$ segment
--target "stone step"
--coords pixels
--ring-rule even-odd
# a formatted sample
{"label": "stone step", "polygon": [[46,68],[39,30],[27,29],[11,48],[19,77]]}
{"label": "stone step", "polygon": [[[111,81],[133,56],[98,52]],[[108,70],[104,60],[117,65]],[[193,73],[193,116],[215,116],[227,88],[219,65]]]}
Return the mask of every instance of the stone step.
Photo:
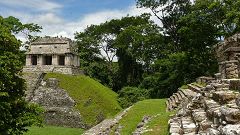
{"label": "stone step", "polygon": [[183,134],[185,134],[196,133],[197,129],[197,127],[193,120],[192,121],[191,117],[182,117],[181,121],[182,131],[183,129]]}
{"label": "stone step", "polygon": [[181,89],[182,93],[184,93],[184,94],[187,98],[191,99],[197,95],[197,93],[189,89]]}
{"label": "stone step", "polygon": [[205,87],[197,83],[191,83],[191,85],[193,85],[201,89]]}
{"label": "stone step", "polygon": [[230,91],[215,91],[214,93],[213,91],[212,97],[213,95],[213,99],[221,104],[225,104],[232,100],[236,99],[238,97],[239,93],[238,92]]}
{"label": "stone step", "polygon": [[174,94],[178,97],[179,102],[180,101],[184,100],[183,99],[182,95],[178,92]]}
{"label": "stone step", "polygon": [[179,135],[177,134],[181,135],[183,131],[182,132],[181,123],[181,118],[180,117],[176,117],[171,119],[168,121],[169,129],[169,131],[170,135]]}
{"label": "stone step", "polygon": [[167,111],[171,111],[178,107],[181,103],[185,97],[186,98],[187,98],[185,94],[180,90],[176,93],[175,93],[169,98],[168,99],[166,102],[167,107]]}
{"label": "stone step", "polygon": [[240,135],[240,124],[233,125],[229,124],[227,125],[221,129],[222,134],[225,135]]}
{"label": "stone step", "polygon": [[206,110],[207,116],[209,119],[213,121],[213,124],[219,124],[221,115],[220,109],[221,107],[219,103],[211,99],[206,99],[204,103],[205,107],[203,108]]}
{"label": "stone step", "polygon": [[169,97],[166,102],[167,109],[165,110],[168,111],[172,111],[173,110]]}
{"label": "stone step", "polygon": [[223,90],[229,90],[229,84],[225,83],[221,83],[217,82],[218,83],[213,83],[209,84],[213,87],[214,87],[214,89],[218,91]]}
{"label": "stone step", "polygon": [[172,96],[174,99],[177,106],[180,102],[180,101],[177,95],[176,94],[175,92]]}
{"label": "stone step", "polygon": [[208,130],[207,129],[211,128],[211,127],[213,124],[213,122],[208,119],[206,119],[198,123],[199,127],[199,132],[204,131]]}
{"label": "stone step", "polygon": [[33,96],[33,94],[35,90],[36,89],[38,88],[41,82],[44,77],[45,74],[42,72],[26,72],[28,73],[23,73],[23,79],[25,79],[27,88],[25,89],[27,89],[25,95],[26,93],[26,99],[27,101],[31,101]]}
{"label": "stone step", "polygon": [[173,109],[178,107],[177,106],[177,105],[173,96],[171,96],[170,99],[170,104],[171,104]]}
{"label": "stone step", "polygon": [[187,134],[184,133],[183,135],[196,135],[196,133],[194,132],[190,133],[185,133]]}
{"label": "stone step", "polygon": [[181,89],[178,90],[179,95],[181,95],[182,99],[187,98],[185,94],[183,93]]}
{"label": "stone step", "polygon": [[220,111],[222,115],[223,120],[227,122],[228,123],[236,123],[240,122],[240,109],[238,108],[232,108],[225,106],[224,106],[220,108]]}
{"label": "stone step", "polygon": [[205,107],[204,106],[205,110],[213,108],[220,107],[220,104],[215,101],[211,99],[205,99],[204,103]]}
{"label": "stone step", "polygon": [[189,89],[193,91],[198,93],[202,93],[202,92],[201,88],[200,88],[196,86],[191,84],[187,84]]}
{"label": "stone step", "polygon": [[108,119],[106,119],[97,125],[86,131],[83,135],[106,135],[110,134],[112,128],[119,123],[119,122],[127,113],[131,108],[133,106],[130,106],[130,107],[126,109],[120,113],[114,118]]}
{"label": "stone step", "polygon": [[192,110],[192,117],[196,123],[197,121],[198,123],[203,121],[207,119],[207,117],[206,113],[204,109],[200,108],[201,109],[196,109]]}

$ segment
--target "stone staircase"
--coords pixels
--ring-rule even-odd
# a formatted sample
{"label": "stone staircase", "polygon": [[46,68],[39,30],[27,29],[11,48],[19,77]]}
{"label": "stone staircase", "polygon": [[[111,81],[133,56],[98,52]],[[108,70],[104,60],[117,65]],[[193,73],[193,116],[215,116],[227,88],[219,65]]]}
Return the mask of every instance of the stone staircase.
{"label": "stone staircase", "polygon": [[[119,122],[126,114],[131,108],[133,106],[131,106],[129,107],[122,112],[118,114],[115,118],[109,119],[107,119],[103,121],[97,125],[88,130],[83,134],[85,135],[110,135],[112,130],[113,130],[113,127],[117,125],[118,125]],[[116,133],[116,132],[113,134],[117,134],[117,135],[121,133]]]}
{"label": "stone staircase", "polygon": [[26,93],[26,99],[27,101],[31,101],[34,96],[34,92],[39,86],[41,82],[44,77],[45,73],[41,72],[27,72],[23,73],[23,78],[25,79],[27,88]]}
{"label": "stone staircase", "polygon": [[169,121],[169,131],[171,135],[240,135],[240,108],[239,104],[240,96],[239,92],[229,90],[229,84],[225,83],[228,81],[218,80],[211,80],[211,82],[208,82],[206,86],[202,86],[196,83],[188,84],[188,89],[179,89],[178,92],[173,94],[166,102],[168,111],[177,110],[176,115],[172,117]]}
{"label": "stone staircase", "polygon": [[183,103],[188,100],[192,99],[193,97],[197,95],[197,93],[189,89],[185,89],[179,88],[177,92],[172,95],[171,97],[167,99],[166,103],[167,107],[167,111],[171,111],[176,109],[180,107],[182,107]]}

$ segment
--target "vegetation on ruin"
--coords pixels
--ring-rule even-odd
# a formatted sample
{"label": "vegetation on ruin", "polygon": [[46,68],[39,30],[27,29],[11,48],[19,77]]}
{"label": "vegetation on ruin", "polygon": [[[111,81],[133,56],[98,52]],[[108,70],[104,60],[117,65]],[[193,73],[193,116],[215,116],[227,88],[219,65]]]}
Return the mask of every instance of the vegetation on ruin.
{"label": "vegetation on ruin", "polygon": [[103,86],[103,85],[87,76],[81,75],[75,75],[77,76],[52,73],[48,73],[45,78],[57,78],[60,82],[59,87],[65,89],[68,93],[76,102],[76,109],[78,109],[85,123],[89,125],[94,125],[106,118],[112,117],[113,116],[118,113],[121,109],[121,108],[117,101],[117,94],[107,87]]}
{"label": "vegetation on ruin", "polygon": [[22,135],[81,135],[83,133],[83,129],[75,128],[60,127],[50,126],[37,127],[33,126],[34,127],[30,127],[28,128],[29,130],[30,131]]}

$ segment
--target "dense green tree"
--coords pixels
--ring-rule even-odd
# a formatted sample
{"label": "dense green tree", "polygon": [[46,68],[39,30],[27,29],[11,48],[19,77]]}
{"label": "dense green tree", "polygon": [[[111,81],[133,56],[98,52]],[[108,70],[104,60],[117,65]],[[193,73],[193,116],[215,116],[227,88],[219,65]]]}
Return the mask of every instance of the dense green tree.
{"label": "dense green tree", "polygon": [[191,79],[190,74],[187,72],[192,69],[190,69],[186,59],[188,59],[186,54],[184,53],[174,53],[170,54],[165,58],[157,60],[157,61],[152,65],[154,70],[153,74],[146,76],[140,85],[139,87],[144,89],[148,89],[151,97],[154,98],[162,98],[167,97],[172,95],[172,93],[176,92],[178,88],[179,87],[183,84],[190,81],[187,79]]}
{"label": "dense green tree", "polygon": [[24,79],[21,78],[21,72],[23,64],[22,58],[21,60],[22,55],[19,49],[22,43],[12,34],[15,34],[24,31],[39,31],[40,26],[33,24],[23,24],[17,19],[13,17],[4,18],[0,16],[0,113],[1,111],[0,120],[0,134],[3,135],[22,134],[22,132],[27,131],[27,126],[30,126],[35,123],[38,123],[42,120],[39,116],[41,111],[34,105],[26,102],[24,98],[25,94],[25,86]]}
{"label": "dense green tree", "polygon": [[[87,28],[84,32],[76,33],[76,37],[80,50],[80,55],[86,55],[83,60],[87,63],[92,63],[96,57],[104,60],[109,63],[108,70],[111,70],[110,75],[112,75],[113,84],[112,87],[115,90],[120,90],[124,86],[137,86],[140,82],[142,78],[142,74],[145,72],[150,72],[150,66],[153,61],[157,58],[163,55],[165,53],[159,53],[159,50],[163,50],[164,46],[162,45],[163,41],[162,35],[160,33],[160,28],[151,21],[150,20],[150,16],[146,14],[141,15],[143,16],[131,17],[128,16],[121,19],[115,19],[108,22],[103,23],[99,25],[93,25]],[[117,72],[113,71],[113,57],[111,56],[116,56],[118,60],[118,68]],[[102,55],[102,52],[105,52],[105,56]],[[91,64],[86,65],[86,67]]]}
{"label": "dense green tree", "polygon": [[[165,0],[161,1],[157,0],[138,0],[137,3],[139,7],[143,7],[151,9],[155,16],[159,18],[163,25],[162,26],[163,32],[166,33],[165,37],[165,41],[168,41],[168,46],[170,51],[168,58],[160,59],[154,63],[153,67],[160,67],[155,70],[153,75],[147,76],[144,80],[141,85],[145,87],[150,87],[153,92],[159,92],[154,94],[156,95],[169,96],[173,92],[178,89],[175,89],[185,83],[189,83],[195,80],[195,78],[204,75],[213,75],[217,70],[217,63],[215,57],[214,59],[213,47],[220,39],[226,35],[226,28],[229,29],[229,27],[236,26],[237,23],[233,24],[230,24],[226,22],[228,12],[226,9],[230,8],[231,2],[236,4],[239,2],[235,2],[216,0],[195,0],[193,3],[188,0]],[[149,80],[154,80],[153,83],[149,83],[148,84]],[[179,68],[181,64],[186,67]],[[237,12],[233,13],[230,13],[236,16]],[[176,61],[173,61],[176,58],[180,59]],[[173,70],[173,67],[176,67],[176,70]],[[183,56],[179,54],[184,54],[184,58]],[[179,60],[182,60],[179,64]],[[175,86],[173,87],[173,81]],[[164,69],[166,70],[159,70]]]}
{"label": "dense green tree", "polygon": [[171,50],[174,51],[179,51],[181,48],[180,42],[181,40],[181,35],[180,37],[178,31],[181,27],[178,22],[181,17],[191,12],[190,8],[191,4],[190,0],[137,0],[137,6],[141,8],[146,8],[150,9],[155,16],[160,20],[162,26],[163,32],[166,37],[166,38],[171,45],[172,43]]}

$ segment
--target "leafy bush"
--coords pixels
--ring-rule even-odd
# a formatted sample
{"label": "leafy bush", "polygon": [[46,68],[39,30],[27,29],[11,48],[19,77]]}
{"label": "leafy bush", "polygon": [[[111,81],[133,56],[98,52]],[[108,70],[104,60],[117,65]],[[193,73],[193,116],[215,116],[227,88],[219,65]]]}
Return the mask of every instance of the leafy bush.
{"label": "leafy bush", "polygon": [[136,87],[126,87],[122,88],[119,92],[118,99],[118,101],[123,108],[124,108],[128,107],[137,102],[142,100],[147,99],[151,96],[149,96],[149,91],[145,89],[141,89]]}

